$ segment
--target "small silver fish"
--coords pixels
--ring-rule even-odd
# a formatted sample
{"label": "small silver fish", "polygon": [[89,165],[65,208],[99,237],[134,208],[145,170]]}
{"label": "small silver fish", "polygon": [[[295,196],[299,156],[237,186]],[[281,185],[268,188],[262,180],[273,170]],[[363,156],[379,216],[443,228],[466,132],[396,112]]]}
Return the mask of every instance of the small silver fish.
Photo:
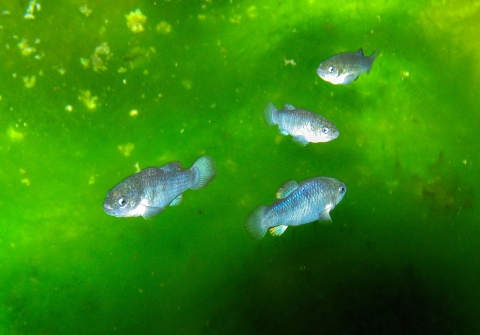
{"label": "small silver fish", "polygon": [[376,51],[370,57],[365,57],[362,49],[360,49],[356,52],[346,52],[335,55],[325,61],[321,62],[317,70],[317,74],[324,80],[336,85],[343,84],[348,84],[354,81],[363,73],[369,73],[375,59],[381,51]]}
{"label": "small silver fish", "polygon": [[198,159],[190,169],[183,169],[180,162],[172,162],[161,167],[157,167],[147,168],[123,180],[107,193],[103,206],[106,213],[116,217],[130,217],[141,216],[145,218],[150,218],[158,214],[168,205],[172,206],[177,205],[181,202],[183,192],[189,189],[200,189],[206,186],[216,175],[215,163],[210,156],[203,156]]}
{"label": "small silver fish", "polygon": [[245,227],[249,236],[255,239],[261,239],[265,234],[268,229],[273,236],[279,236],[286,230],[288,226],[296,226],[312,222],[316,220],[327,221],[331,221],[329,213],[343,198],[347,189],[345,184],[333,178],[327,177],[315,177],[299,183],[292,181],[285,183],[276,193],[277,200],[272,205],[268,206],[262,205],[255,209],[245,221]]}
{"label": "small silver fish", "polygon": [[287,104],[284,105],[282,110],[277,109],[272,102],[269,102],[264,109],[264,118],[268,126],[274,125],[278,125],[281,134],[286,135],[292,135],[294,141],[304,146],[309,143],[327,142],[339,137],[339,131],[333,123],[324,117],[308,110],[300,109],[295,108],[293,105]]}

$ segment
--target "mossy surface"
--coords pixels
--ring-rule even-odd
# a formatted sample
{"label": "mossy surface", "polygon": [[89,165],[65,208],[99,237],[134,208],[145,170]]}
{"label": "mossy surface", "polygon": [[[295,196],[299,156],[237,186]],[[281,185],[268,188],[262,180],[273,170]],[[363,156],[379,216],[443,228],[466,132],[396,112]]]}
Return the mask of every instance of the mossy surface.
{"label": "mossy surface", "polygon": [[[480,288],[478,178],[479,148],[480,6],[472,1],[293,1],[38,1],[0,2],[0,162],[0,334],[474,334],[480,332]],[[186,192],[181,206],[170,207],[153,219],[109,217],[101,206],[108,190],[139,167],[159,166],[178,159],[187,168],[204,153],[215,158],[219,176],[203,190]],[[273,203],[277,188],[287,181],[326,175],[344,181],[349,189],[341,203],[331,212],[332,225],[315,223],[287,229],[281,237],[265,236],[259,243],[248,239],[242,221],[257,205]],[[300,146],[263,122],[262,110],[269,100],[280,106],[287,103],[316,112],[336,123],[341,135],[332,142]],[[361,49],[367,54],[382,50],[370,71],[348,86],[333,86],[316,75],[317,64],[334,54]]]}

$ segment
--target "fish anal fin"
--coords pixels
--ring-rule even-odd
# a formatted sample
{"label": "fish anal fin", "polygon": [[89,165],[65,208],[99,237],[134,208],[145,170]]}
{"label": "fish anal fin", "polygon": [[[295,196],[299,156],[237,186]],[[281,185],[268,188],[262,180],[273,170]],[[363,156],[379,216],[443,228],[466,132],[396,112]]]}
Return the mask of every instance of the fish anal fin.
{"label": "fish anal fin", "polygon": [[289,226],[284,225],[280,225],[278,226],[274,226],[276,227],[269,228],[269,231],[272,236],[279,236],[283,234],[288,227]]}
{"label": "fish anal fin", "polygon": [[292,180],[285,183],[279,188],[276,194],[276,198],[279,199],[285,198],[298,188],[298,184],[296,181]]}
{"label": "fish anal fin", "polygon": [[180,194],[180,195],[173,199],[171,203],[170,202],[169,206],[176,206],[180,204],[182,202],[183,198],[183,194]]}
{"label": "fish anal fin", "polygon": [[283,135],[289,135],[288,131],[284,129],[281,127],[279,127],[279,132]]}
{"label": "fish anal fin", "polygon": [[293,141],[303,146],[307,145],[310,142],[303,136],[293,136]]}

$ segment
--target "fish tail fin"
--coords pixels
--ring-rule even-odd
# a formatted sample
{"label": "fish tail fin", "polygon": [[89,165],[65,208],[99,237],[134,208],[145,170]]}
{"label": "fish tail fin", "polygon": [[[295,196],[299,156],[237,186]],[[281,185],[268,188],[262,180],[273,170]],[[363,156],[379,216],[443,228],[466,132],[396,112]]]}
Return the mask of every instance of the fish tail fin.
{"label": "fish tail fin", "polygon": [[380,50],[375,51],[371,56],[368,57],[373,61],[371,62],[373,62],[379,54],[380,52]]}
{"label": "fish tail fin", "polygon": [[195,177],[193,185],[191,188],[197,190],[195,189],[200,189],[206,186],[216,175],[216,170],[215,163],[212,157],[207,155],[199,158],[192,166],[191,170],[195,172]]}
{"label": "fish tail fin", "polygon": [[263,226],[262,221],[265,215],[265,211],[267,210],[267,206],[261,205],[254,210],[247,218],[245,221],[245,227],[248,234],[252,239],[261,239],[266,233],[268,229]]}
{"label": "fish tail fin", "polygon": [[370,61],[370,68],[368,72],[366,73],[369,73],[372,65],[377,56],[379,55],[380,51],[381,50],[378,50],[376,51],[370,56],[368,58]]}
{"label": "fish tail fin", "polygon": [[275,114],[277,111],[277,110],[273,103],[270,101],[265,107],[263,112],[264,114],[264,118],[267,125],[271,126],[275,124],[274,119]]}

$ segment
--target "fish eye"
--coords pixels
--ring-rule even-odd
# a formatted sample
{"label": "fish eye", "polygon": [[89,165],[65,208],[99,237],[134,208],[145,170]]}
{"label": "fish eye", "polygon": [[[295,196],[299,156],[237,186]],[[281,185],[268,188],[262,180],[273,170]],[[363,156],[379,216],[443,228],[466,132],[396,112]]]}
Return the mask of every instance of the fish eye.
{"label": "fish eye", "polygon": [[329,73],[333,73],[335,69],[335,67],[334,66],[330,66],[329,65],[328,70]]}
{"label": "fish eye", "polygon": [[346,189],[344,186],[341,186],[339,189],[339,193],[345,193]]}
{"label": "fish eye", "polygon": [[122,207],[126,206],[128,202],[128,201],[125,197],[121,196],[123,197],[119,197],[117,203],[118,201],[119,206]]}
{"label": "fish eye", "polygon": [[329,133],[329,127],[325,126],[323,126],[322,129],[322,133],[327,134]]}

